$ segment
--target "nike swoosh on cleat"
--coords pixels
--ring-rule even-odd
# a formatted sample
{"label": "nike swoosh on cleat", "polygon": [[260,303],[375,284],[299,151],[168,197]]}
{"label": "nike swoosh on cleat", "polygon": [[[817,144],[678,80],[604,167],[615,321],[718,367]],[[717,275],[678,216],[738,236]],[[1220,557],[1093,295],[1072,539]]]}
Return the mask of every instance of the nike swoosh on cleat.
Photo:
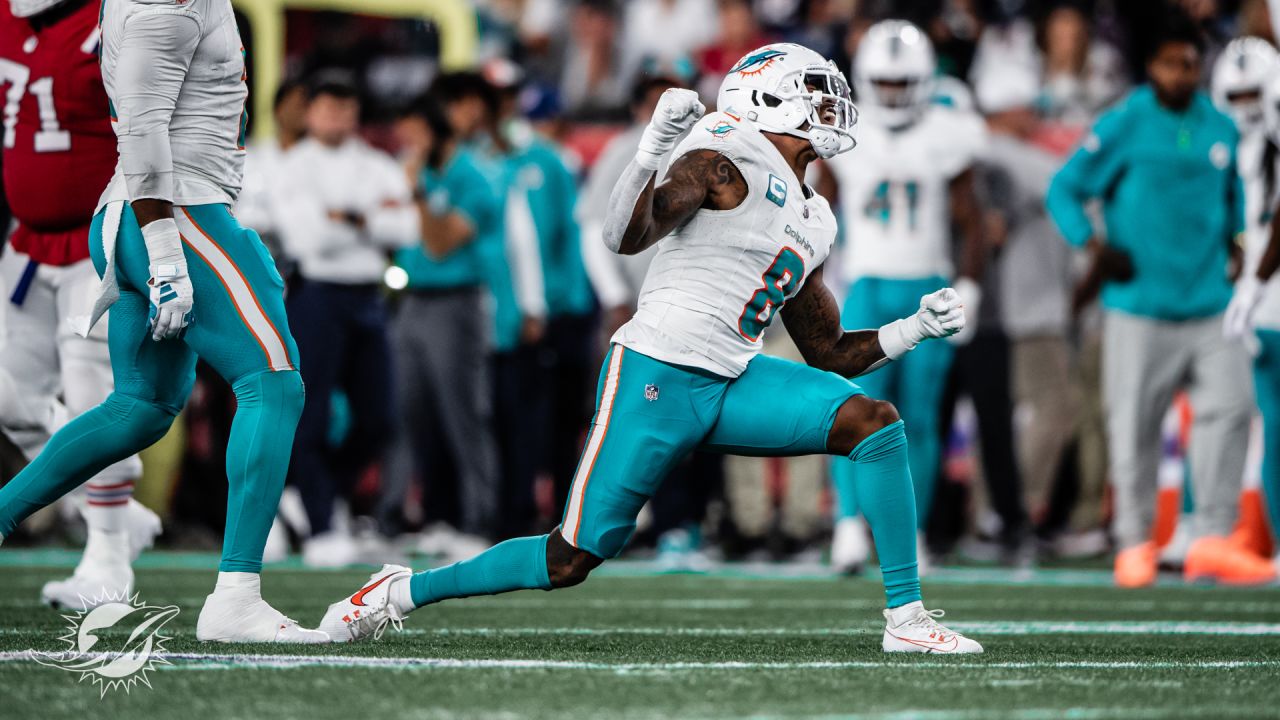
{"label": "nike swoosh on cleat", "polygon": [[954,651],[958,646],[958,639],[954,636],[950,639],[949,646],[945,647],[940,643],[936,642],[916,641],[888,632],[891,636],[897,639],[910,644],[929,649],[930,651],[943,652],[945,653]]}
{"label": "nike swoosh on cleat", "polygon": [[363,601],[364,596],[392,577],[394,572],[383,577],[377,581],[363,588],[352,597],[350,602],[354,605],[361,606],[365,605]]}

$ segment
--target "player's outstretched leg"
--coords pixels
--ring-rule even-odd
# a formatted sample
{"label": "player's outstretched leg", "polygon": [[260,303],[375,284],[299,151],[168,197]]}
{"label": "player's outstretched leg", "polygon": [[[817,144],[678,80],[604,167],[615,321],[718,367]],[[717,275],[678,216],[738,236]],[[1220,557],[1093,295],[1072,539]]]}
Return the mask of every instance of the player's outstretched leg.
{"label": "player's outstretched leg", "polygon": [[916,558],[916,513],[914,493],[908,462],[907,443],[904,425],[892,404],[856,395],[842,406],[831,431],[829,445],[833,453],[850,449],[847,456],[858,466],[856,492],[858,505],[872,532],[879,557],[886,595],[886,627],[881,644],[885,652],[982,653],[980,644],[939,624],[940,610],[926,610],[922,602]]}
{"label": "player's outstretched leg", "polygon": [[447,599],[496,594],[525,589],[549,590],[580,584],[602,559],[570,545],[557,530],[548,535],[515,538],[494,546],[474,558],[436,569],[415,573],[405,566],[387,565],[370,576],[369,581],[354,594],[330,606],[319,626],[334,642],[345,642],[380,636],[388,624],[398,628],[404,617],[417,608]]}

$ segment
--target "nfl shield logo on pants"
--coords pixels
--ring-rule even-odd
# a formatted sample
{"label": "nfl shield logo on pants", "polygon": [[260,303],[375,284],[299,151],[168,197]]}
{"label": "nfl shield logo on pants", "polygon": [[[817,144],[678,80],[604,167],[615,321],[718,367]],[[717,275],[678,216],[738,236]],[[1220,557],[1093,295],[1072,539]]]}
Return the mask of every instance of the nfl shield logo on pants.
{"label": "nfl shield logo on pants", "polygon": [[644,393],[645,399],[650,402],[656,401],[659,396],[659,388],[653,384],[648,384],[645,386]]}

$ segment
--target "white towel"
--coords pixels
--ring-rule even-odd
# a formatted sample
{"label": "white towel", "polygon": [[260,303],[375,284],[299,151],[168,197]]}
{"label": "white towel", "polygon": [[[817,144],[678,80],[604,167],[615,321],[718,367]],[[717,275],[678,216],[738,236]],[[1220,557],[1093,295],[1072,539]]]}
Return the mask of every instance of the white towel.
{"label": "white towel", "polygon": [[116,201],[106,205],[102,229],[103,250],[106,262],[106,268],[100,280],[98,289],[93,295],[94,301],[89,314],[71,317],[71,325],[75,332],[82,337],[87,337],[96,323],[118,299],[120,295],[116,275],[115,248],[123,213],[124,201]]}

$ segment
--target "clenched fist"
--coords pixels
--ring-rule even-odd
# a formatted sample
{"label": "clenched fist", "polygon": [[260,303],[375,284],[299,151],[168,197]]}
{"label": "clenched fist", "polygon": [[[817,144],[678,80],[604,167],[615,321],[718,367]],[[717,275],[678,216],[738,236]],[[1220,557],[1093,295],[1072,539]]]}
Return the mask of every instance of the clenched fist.
{"label": "clenched fist", "polygon": [[694,91],[685,89],[672,88],[665,91],[660,98],[653,115],[641,138],[636,156],[637,162],[647,169],[656,169],[662,157],[672,149],[679,138],[705,114],[705,108]]}

